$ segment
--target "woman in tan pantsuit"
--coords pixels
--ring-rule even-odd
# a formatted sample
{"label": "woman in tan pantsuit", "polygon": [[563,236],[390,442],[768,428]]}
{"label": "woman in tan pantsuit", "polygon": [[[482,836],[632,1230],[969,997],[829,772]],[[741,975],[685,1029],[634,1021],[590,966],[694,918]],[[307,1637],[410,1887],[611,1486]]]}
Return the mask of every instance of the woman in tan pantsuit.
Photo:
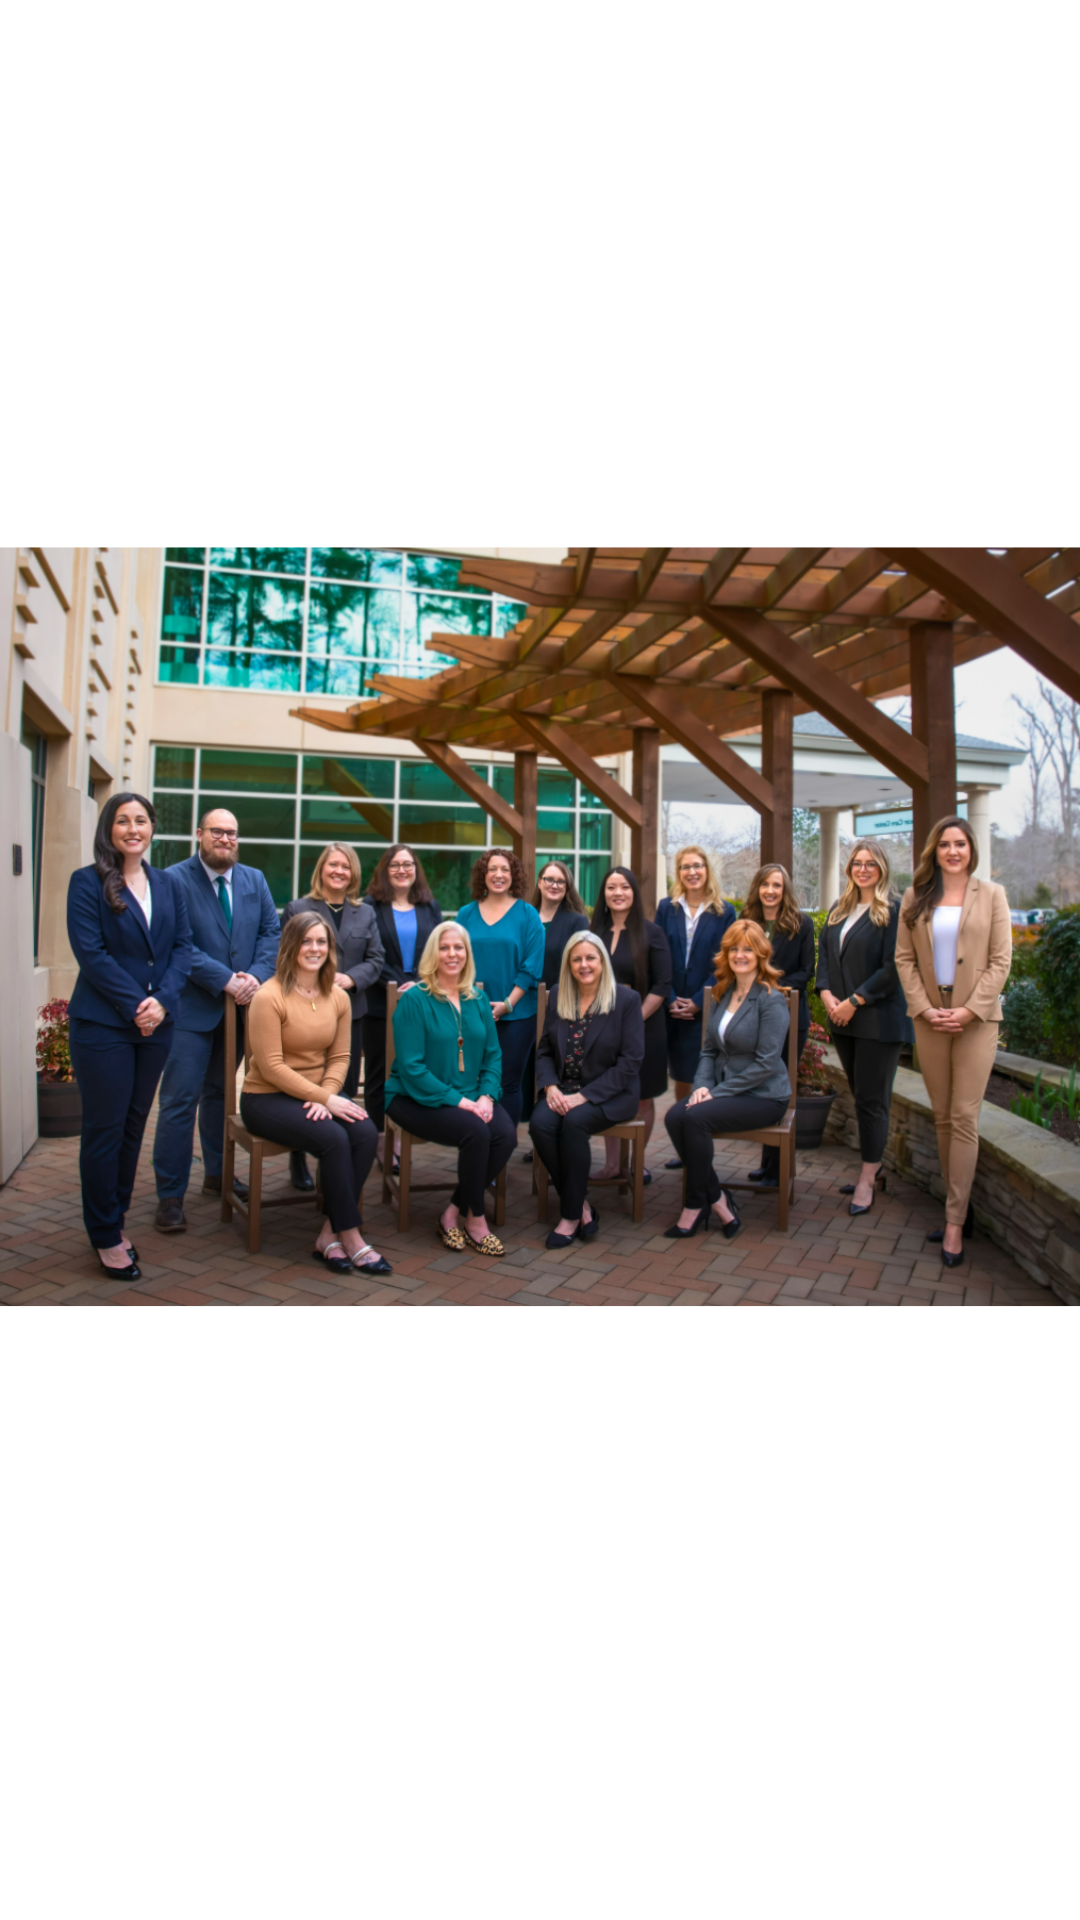
{"label": "woman in tan pantsuit", "polygon": [[979,849],[967,821],[949,816],[934,826],[901,907],[895,963],[916,1028],[919,1065],[933,1106],[941,1169],[947,1187],[945,1229],[928,1237],[941,1241],[944,1265],[957,1266],[973,1226],[969,1196],[978,1160],[978,1112],[994,1062],[1002,1013],[1000,994],[1011,968],[1012,942],[1008,900],[1001,885],[975,878]]}

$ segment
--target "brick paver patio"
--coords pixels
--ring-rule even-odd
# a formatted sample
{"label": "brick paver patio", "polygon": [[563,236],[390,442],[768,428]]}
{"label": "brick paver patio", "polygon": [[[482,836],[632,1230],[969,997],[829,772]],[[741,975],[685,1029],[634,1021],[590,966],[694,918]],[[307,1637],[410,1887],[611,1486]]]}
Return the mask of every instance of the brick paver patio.
{"label": "brick paver patio", "polygon": [[[942,1221],[939,1204],[891,1174],[870,1215],[852,1220],[836,1186],[853,1175],[853,1155],[833,1145],[800,1157],[797,1193],[788,1235],[776,1231],[776,1199],[740,1197],[744,1229],[730,1245],[714,1230],[679,1243],[661,1237],[681,1205],[681,1174],[662,1170],[672,1148],[660,1124],[647,1155],[653,1176],[640,1229],[630,1223],[628,1201],[597,1186],[590,1191],[602,1218],[597,1240],[549,1253],[536,1220],[530,1169],[517,1154],[509,1168],[504,1260],[447,1253],[432,1231],[441,1199],[436,1193],[414,1196],[411,1229],[401,1236],[381,1198],[381,1173],[376,1165],[365,1192],[365,1233],[395,1268],[391,1280],[330,1277],[309,1255],[317,1231],[314,1207],[275,1208],[264,1215],[262,1251],[249,1259],[240,1224],[222,1224],[219,1201],[200,1196],[201,1164],[195,1162],[186,1209],[189,1225],[186,1234],[161,1236],[151,1226],[155,1209],[149,1128],[128,1227],[145,1277],[136,1285],[105,1280],[86,1241],[80,1213],[77,1140],[40,1141],[0,1193],[0,1302],[5,1304],[480,1305],[1058,1305],[1055,1295],[1030,1281],[1007,1255],[977,1234],[961,1267],[948,1273],[924,1234]],[[450,1161],[440,1149],[425,1149],[415,1157],[419,1178]],[[728,1168],[754,1165],[758,1149],[747,1143],[726,1149]],[[267,1193],[277,1191],[287,1177],[284,1157],[270,1164]]]}

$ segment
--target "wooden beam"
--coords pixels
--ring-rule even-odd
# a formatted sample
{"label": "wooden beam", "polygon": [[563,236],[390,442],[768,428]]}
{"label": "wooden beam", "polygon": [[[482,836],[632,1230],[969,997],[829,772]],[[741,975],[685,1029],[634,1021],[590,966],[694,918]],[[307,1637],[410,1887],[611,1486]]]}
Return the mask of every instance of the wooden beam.
{"label": "wooden beam", "polygon": [[564,643],[561,666],[570,667],[607,633],[616,626],[645,599],[659,574],[669,551],[667,548],[653,548],[644,554],[633,577],[629,594],[617,611],[601,610],[585,621],[575,634]]}
{"label": "wooden beam", "polygon": [[515,751],[514,760],[514,790],[515,808],[522,821],[521,833],[513,835],[513,850],[525,869],[527,890],[531,893],[536,877],[538,756],[535,751]]}
{"label": "wooden beam", "polygon": [[980,549],[929,549],[888,549],[895,562],[923,579],[1016,651],[1040,672],[1074,700],[1080,700],[1080,628],[1058,607],[1033,589],[1006,561]]}
{"label": "wooden beam", "polygon": [[514,840],[522,838],[525,829],[521,814],[498,795],[493,786],[482,780],[447,744],[420,738],[414,742],[435,765],[441,768],[470,799],[504,827]]}
{"label": "wooden beam", "polygon": [[776,605],[830,549],[791,549],[764,582],[764,593],[759,604],[762,611]]}
{"label": "wooden beam", "polygon": [[638,879],[646,918],[653,919],[656,910],[658,883],[658,831],[660,796],[660,730],[654,726],[635,729],[632,752],[634,797],[638,804],[641,816],[640,825],[631,829],[631,866]]}
{"label": "wooden beam", "polygon": [[953,636],[951,626],[937,623],[913,624],[910,637],[910,662],[912,734],[928,748],[929,776],[927,782],[913,782],[913,853],[916,863],[935,822],[948,814],[956,814],[957,802]]}
{"label": "wooden beam", "polygon": [[324,757],[322,764],[324,779],[329,787],[352,805],[357,813],[367,820],[376,833],[384,837],[389,844],[394,838],[393,811],[370,796],[362,784],[332,757]]}
{"label": "wooden beam", "polygon": [[858,692],[763,617],[746,609],[712,608],[704,616],[786,688],[796,692],[858,744],[906,781],[926,781],[930,775],[926,747],[907,733]]}
{"label": "wooden beam", "polygon": [[540,749],[557,760],[622,821],[633,830],[642,827],[641,804],[622,788],[612,773],[600,766],[580,742],[579,738],[557,723],[522,713],[516,723],[533,738]]}
{"label": "wooden beam", "polygon": [[725,740],[700,719],[691,704],[670,690],[658,687],[648,679],[616,674],[613,679],[628,701],[636,706],[712,772],[744,802],[760,813],[773,808],[773,795],[770,783],[746,763]]}
{"label": "wooden beam", "polygon": [[761,815],[761,861],[774,860],[783,865],[791,875],[793,862],[793,695],[785,690],[773,690],[762,693],[762,773],[773,789],[773,806]]}

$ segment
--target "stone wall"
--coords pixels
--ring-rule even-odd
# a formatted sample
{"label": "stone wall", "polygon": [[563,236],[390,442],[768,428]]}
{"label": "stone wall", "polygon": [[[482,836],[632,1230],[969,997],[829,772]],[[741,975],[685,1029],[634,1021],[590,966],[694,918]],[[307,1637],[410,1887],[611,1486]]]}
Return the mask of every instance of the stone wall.
{"label": "stone wall", "polygon": [[[1004,1249],[1031,1278],[1048,1287],[1069,1304],[1080,1304],[1080,1150],[1043,1129],[985,1102],[980,1113],[980,1155],[972,1197],[977,1227]],[[884,1165],[943,1200],[944,1193],[930,1103],[921,1075],[901,1067],[896,1077]],[[853,1102],[838,1056],[830,1048],[825,1055],[825,1066],[837,1094],[830,1117],[827,1136],[859,1148]]]}

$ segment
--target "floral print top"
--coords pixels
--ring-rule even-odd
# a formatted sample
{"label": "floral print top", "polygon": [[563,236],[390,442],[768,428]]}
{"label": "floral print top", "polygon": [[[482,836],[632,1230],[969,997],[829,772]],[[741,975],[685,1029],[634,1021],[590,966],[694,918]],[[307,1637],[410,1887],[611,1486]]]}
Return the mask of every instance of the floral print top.
{"label": "floral print top", "polygon": [[587,1029],[591,1014],[587,1014],[573,1023],[568,1040],[560,1091],[566,1093],[576,1093],[582,1091],[582,1067]]}

